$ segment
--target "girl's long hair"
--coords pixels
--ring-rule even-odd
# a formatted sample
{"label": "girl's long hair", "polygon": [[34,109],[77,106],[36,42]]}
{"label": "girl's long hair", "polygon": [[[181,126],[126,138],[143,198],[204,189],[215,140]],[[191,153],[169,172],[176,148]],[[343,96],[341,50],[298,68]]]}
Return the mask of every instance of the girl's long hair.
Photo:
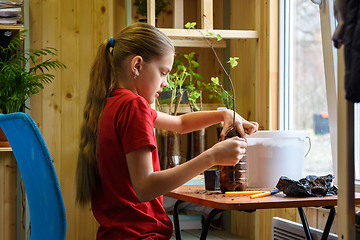
{"label": "girl's long hair", "polygon": [[76,174],[77,189],[76,198],[76,203],[83,206],[90,202],[92,197],[101,186],[98,164],[97,148],[98,140],[98,129],[101,118],[107,99],[114,89],[116,81],[124,75],[124,61],[128,56],[133,54],[141,56],[145,62],[149,62],[154,58],[158,58],[174,51],[174,47],[170,39],[160,31],[151,25],[143,23],[135,23],[124,28],[119,34],[114,37],[114,47],[111,47],[108,39],[100,45],[90,73],[90,80],[80,133],[79,153]]}

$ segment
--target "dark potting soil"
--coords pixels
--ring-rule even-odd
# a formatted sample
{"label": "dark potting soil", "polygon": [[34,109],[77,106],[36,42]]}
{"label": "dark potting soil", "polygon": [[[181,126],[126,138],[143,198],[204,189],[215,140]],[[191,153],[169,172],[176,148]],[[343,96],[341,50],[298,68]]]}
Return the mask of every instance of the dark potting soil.
{"label": "dark potting soil", "polygon": [[328,175],[319,177],[314,175],[309,175],[297,181],[289,178],[285,176],[280,177],[276,187],[282,191],[288,196],[293,197],[313,197],[330,196],[337,195],[337,185],[332,185],[332,181],[335,175],[329,174]]}

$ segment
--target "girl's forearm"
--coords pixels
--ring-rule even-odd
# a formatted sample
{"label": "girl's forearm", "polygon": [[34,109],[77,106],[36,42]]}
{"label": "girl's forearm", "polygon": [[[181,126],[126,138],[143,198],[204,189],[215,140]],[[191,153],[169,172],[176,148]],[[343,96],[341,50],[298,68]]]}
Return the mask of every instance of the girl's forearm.
{"label": "girl's forearm", "polygon": [[168,169],[156,172],[152,172],[148,177],[146,182],[143,184],[142,189],[137,193],[141,192],[141,196],[138,194],[139,200],[144,202],[149,201],[174,189],[182,185],[198,175],[210,167],[214,166],[214,162],[210,153],[212,151],[207,150],[203,154],[199,155],[193,159],[173,168]]}
{"label": "girl's forearm", "polygon": [[181,125],[181,129],[180,133],[186,133],[205,128],[212,125],[216,124],[224,120],[224,117],[226,113],[226,111],[198,111],[200,112],[195,112],[189,113],[179,116],[180,119],[182,124]]}

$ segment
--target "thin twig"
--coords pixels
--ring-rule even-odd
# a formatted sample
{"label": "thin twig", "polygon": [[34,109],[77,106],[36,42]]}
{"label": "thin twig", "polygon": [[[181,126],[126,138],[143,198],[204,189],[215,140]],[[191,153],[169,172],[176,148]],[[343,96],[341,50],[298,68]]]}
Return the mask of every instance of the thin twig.
{"label": "thin twig", "polygon": [[184,93],[184,91],[182,91],[177,102],[175,109],[174,116],[176,116],[178,111],[178,108],[180,104],[182,97]]}
{"label": "thin twig", "polygon": [[160,112],[163,112],[163,110],[158,98],[156,98],[156,103]]}
{"label": "thin twig", "polygon": [[[192,102],[193,101],[187,100],[189,101],[189,105],[191,112],[194,112],[194,106]],[[186,91],[188,99],[190,99],[190,96],[189,91]]]}
{"label": "thin twig", "polygon": [[[214,48],[210,42],[207,39],[202,32],[198,29],[194,28],[194,29],[198,30],[208,44],[211,48],[213,52],[216,57],[218,62],[227,76],[229,80],[232,89],[233,95],[233,110],[234,114],[233,121],[233,126],[235,129],[235,120],[236,116],[235,109],[235,93],[233,83],[230,76],[227,72],[220,60]],[[205,15],[204,16],[205,18]]]}
{"label": "thin twig", "polygon": [[174,89],[170,91],[172,91],[170,104],[169,111],[169,115],[171,115],[172,111],[173,103],[174,95],[174,91],[175,93],[176,89],[174,90]]}

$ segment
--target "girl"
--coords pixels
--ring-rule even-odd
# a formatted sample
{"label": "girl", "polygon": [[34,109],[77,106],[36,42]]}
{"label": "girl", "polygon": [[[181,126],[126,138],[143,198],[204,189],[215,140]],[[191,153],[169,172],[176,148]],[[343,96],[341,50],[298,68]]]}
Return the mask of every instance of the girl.
{"label": "girl", "polygon": [[[156,111],[149,107],[164,87],[168,86],[167,77],[172,67],[175,50],[170,39],[150,24],[136,23],[125,28],[114,38],[104,41],[99,48],[90,76],[90,82],[81,130],[80,147],[77,169],[77,203],[83,206],[91,201],[93,213],[100,225],[96,239],[169,239],[172,234],[172,223],[162,206],[162,195],[183,184],[214,165],[234,165],[241,159],[247,146],[245,140],[235,137],[218,143],[192,160],[173,168],[160,171],[157,147],[153,127],[183,133],[194,131],[224,121],[224,129],[221,135],[224,139],[225,130],[233,126],[233,112],[229,110],[190,113],[175,117]],[[245,133],[250,134],[257,131],[259,124],[247,122],[237,114],[236,119],[236,127],[243,137]]]}

